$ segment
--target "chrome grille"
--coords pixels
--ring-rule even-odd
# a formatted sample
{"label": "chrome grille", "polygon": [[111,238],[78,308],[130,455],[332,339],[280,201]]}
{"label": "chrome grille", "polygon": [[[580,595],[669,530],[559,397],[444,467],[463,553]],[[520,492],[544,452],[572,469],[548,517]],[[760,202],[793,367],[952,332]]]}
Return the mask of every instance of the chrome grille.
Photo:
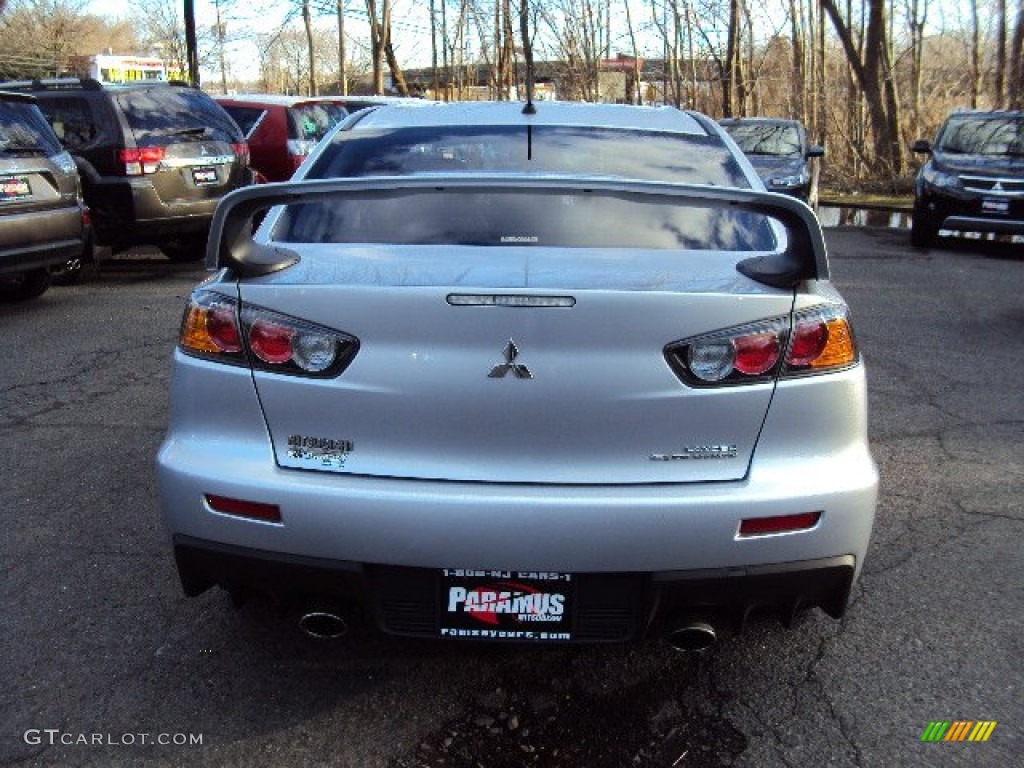
{"label": "chrome grille", "polygon": [[961,180],[966,190],[994,195],[1015,196],[1024,196],[1024,179],[1018,178],[979,177],[975,176],[962,175]]}

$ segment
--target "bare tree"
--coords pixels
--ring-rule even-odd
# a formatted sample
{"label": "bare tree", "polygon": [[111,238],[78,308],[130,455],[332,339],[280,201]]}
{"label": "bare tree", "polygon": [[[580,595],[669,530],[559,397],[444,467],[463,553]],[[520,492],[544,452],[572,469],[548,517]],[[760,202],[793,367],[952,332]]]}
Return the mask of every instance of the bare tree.
{"label": "bare tree", "polygon": [[849,65],[863,94],[870,121],[873,142],[872,163],[876,171],[885,171],[893,180],[904,171],[903,154],[899,145],[899,114],[889,54],[889,40],[885,9],[885,0],[868,0],[868,17],[862,58],[855,45],[848,25],[832,0],[820,0],[822,7],[827,14],[842,44]]}
{"label": "bare tree", "polygon": [[1024,109],[1024,1],[1018,0],[1018,5],[1014,30],[1011,41],[1010,52],[1011,71],[1008,86],[1008,92],[1010,96],[1010,109]]}

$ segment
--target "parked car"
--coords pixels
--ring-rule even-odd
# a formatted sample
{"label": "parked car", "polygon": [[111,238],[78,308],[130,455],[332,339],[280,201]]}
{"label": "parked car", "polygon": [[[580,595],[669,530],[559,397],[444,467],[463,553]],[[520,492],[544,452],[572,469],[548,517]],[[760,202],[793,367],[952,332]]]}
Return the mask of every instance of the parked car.
{"label": "parked car", "polygon": [[57,138],[30,95],[0,92],[0,298],[10,300],[27,300],[41,295],[50,286],[52,270],[67,271],[69,263],[79,263],[90,248],[91,234],[88,209],[83,203],[78,175],[72,158],[61,146]]}
{"label": "parked car", "polygon": [[817,196],[812,194],[814,175],[810,160],[824,156],[824,148],[818,145],[809,144],[804,126],[798,120],[759,117],[724,119],[719,121],[749,159],[769,190],[792,195],[806,202]]}
{"label": "parked car", "polygon": [[929,156],[916,177],[911,236],[913,246],[928,247],[937,242],[940,231],[992,233],[1002,235],[1024,235],[1024,111],[965,111],[951,114],[941,127],[933,144],[923,139],[915,141],[913,152]]}
{"label": "parked car", "polygon": [[[813,212],[794,198],[766,193],[721,128],[706,115],[669,108],[543,102],[529,115],[517,103],[494,102],[375,109],[344,123],[315,149],[290,183],[252,186],[224,198],[211,231],[208,266],[221,268],[188,299],[173,365],[170,422],[157,459],[162,510],[186,595],[220,585],[238,598],[263,592],[297,609],[301,626],[314,635],[337,635],[356,616],[389,633],[420,637],[559,643],[619,641],[662,632],[679,648],[699,648],[761,609],[789,619],[813,605],[840,617],[863,563],[873,522],[878,476],[867,445],[865,374],[845,303],[831,283],[821,230]],[[248,222],[270,208],[255,236]]]}
{"label": "parked car", "polygon": [[314,146],[335,125],[348,115],[348,111],[333,97],[304,97],[269,94],[219,96],[215,98],[242,130],[250,151],[250,164],[260,181],[283,181],[289,179]]}
{"label": "parked car", "polygon": [[103,85],[92,79],[69,78],[9,83],[0,86],[36,95],[40,108],[66,149],[73,155],[82,179],[85,200],[92,212],[97,241],[117,251],[138,245],[156,245],[172,260],[190,261],[202,258],[213,210],[225,193],[253,182],[246,143],[237,125],[208,94],[186,85],[152,82],[128,85]]}

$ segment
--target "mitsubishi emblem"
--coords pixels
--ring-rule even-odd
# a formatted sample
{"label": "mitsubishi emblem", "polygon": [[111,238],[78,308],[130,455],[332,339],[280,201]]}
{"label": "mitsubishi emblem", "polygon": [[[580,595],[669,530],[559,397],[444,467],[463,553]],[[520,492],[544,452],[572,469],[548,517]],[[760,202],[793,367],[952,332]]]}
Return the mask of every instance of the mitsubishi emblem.
{"label": "mitsubishi emblem", "polygon": [[533,377],[531,372],[527,366],[516,362],[519,354],[518,346],[510,339],[504,349],[503,353],[505,362],[494,366],[488,374],[489,378],[504,378],[507,373],[512,372],[516,378],[525,379],[532,379]]}
{"label": "mitsubishi emblem", "polygon": [[1000,181],[997,180],[992,188],[992,191],[997,191],[1001,192],[1005,190],[1004,189]]}

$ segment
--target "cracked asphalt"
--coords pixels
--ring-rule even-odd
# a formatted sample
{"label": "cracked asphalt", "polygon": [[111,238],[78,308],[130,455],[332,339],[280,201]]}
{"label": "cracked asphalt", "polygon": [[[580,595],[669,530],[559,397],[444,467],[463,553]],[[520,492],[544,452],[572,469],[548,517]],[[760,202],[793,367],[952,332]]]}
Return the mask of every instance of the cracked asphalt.
{"label": "cracked asphalt", "polygon": [[[153,458],[165,427],[169,361],[184,298],[203,270],[142,253],[107,262],[81,286],[52,289],[35,303],[0,306],[0,682],[0,765],[53,766],[379,766],[388,768],[546,766],[693,768],[699,766],[1009,766],[1024,754],[1022,688],[1024,457],[1024,262],[1019,246],[985,254],[975,243],[927,251],[909,250],[907,233],[881,229],[827,229],[835,281],[849,302],[869,373],[871,439],[883,482],[872,546],[847,616],[838,623],[815,611],[787,630],[773,621],[759,622],[701,655],[676,655],[659,639],[625,647],[533,648],[424,643],[357,635],[338,641],[312,641],[266,606],[251,602],[239,611],[219,592],[183,598],[157,512]],[[985,743],[921,743],[922,731],[933,720],[998,721]]]}

